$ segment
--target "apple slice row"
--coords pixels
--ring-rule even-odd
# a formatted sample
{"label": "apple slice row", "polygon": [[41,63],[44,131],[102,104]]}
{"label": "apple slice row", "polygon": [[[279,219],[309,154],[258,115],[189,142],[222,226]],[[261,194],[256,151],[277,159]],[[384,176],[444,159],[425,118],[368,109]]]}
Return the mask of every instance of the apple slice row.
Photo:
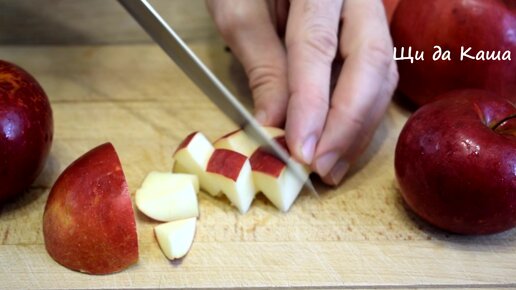
{"label": "apple slice row", "polygon": [[[287,168],[286,164],[264,150],[242,130],[236,130],[216,140],[213,145],[209,141],[201,132],[195,132],[186,137],[174,154],[175,161],[173,171],[194,174],[198,175],[200,182],[200,187],[209,194],[216,196],[222,192],[241,213],[247,213],[256,194],[261,191],[279,210],[287,212],[297,197],[303,186],[304,182],[295,177]],[[287,149],[283,129],[271,127],[264,127],[267,133],[274,138]],[[307,167],[303,167],[307,179],[310,173]]]}
{"label": "apple slice row", "polygon": [[[226,135],[218,139],[214,144],[214,148],[223,148],[236,151],[248,157],[249,159],[253,175],[253,182],[257,192],[261,192],[279,209],[284,212],[288,211],[300,192],[306,179],[301,181],[289,170],[285,163],[263,149],[242,130],[237,130]],[[286,144],[284,130],[273,127],[264,127],[265,131],[281,145],[288,153],[288,148]],[[295,166],[301,166],[301,171],[306,173],[307,179],[310,173],[309,168],[294,161]]]}
{"label": "apple slice row", "polygon": [[171,260],[181,258],[187,254],[194,240],[196,225],[196,220],[199,215],[197,195],[199,191],[199,181],[197,175],[166,172],[151,171],[147,176],[140,187],[136,192],[135,197],[136,207],[147,216],[155,220],[164,222],[154,228],[154,232],[159,245],[166,257]]}

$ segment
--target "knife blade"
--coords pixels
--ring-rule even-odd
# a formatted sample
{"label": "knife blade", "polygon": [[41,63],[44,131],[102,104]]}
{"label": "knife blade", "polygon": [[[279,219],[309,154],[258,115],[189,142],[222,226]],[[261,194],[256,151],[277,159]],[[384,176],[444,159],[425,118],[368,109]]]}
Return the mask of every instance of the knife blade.
{"label": "knife blade", "polygon": [[292,161],[289,155],[275,140],[271,139],[254,118],[239,101],[207,67],[195,54],[161,16],[147,0],[119,0],[119,2],[140,25],[163,50],[204,93],[213,103],[235,123],[239,126],[254,140],[260,145],[283,161],[298,179],[304,182],[305,187],[317,195],[317,193],[310,179],[299,165]]}

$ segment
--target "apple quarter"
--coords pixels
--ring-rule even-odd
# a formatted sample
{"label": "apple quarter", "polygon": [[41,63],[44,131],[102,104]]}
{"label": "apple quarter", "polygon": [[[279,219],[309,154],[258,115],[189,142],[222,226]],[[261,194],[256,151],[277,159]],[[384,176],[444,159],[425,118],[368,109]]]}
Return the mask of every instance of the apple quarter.
{"label": "apple quarter", "polygon": [[156,238],[161,249],[168,259],[172,260],[184,257],[190,249],[194,239],[196,230],[196,217],[184,219],[161,224],[155,227],[154,230]]}
{"label": "apple quarter", "polygon": [[138,209],[150,218],[160,221],[166,222],[193,217],[199,216],[197,193],[199,190],[199,184],[197,176],[189,174],[174,173],[166,172],[159,172],[153,171],[148,174],[141,186],[136,192],[135,197],[135,202]]}
{"label": "apple quarter", "polygon": [[200,187],[209,194],[213,196],[219,195],[220,191],[217,184],[212,182],[206,175],[206,167],[210,158],[214,151],[214,147],[202,132],[193,132],[185,138],[179,146],[174,154],[174,161],[173,172],[180,173],[185,173],[197,175],[199,179]]}
{"label": "apple quarter", "polygon": [[206,170],[208,178],[220,186],[221,191],[225,194],[232,204],[238,208],[241,213],[247,212],[254,198],[256,190],[254,186],[251,168],[249,161],[247,157],[237,152],[225,149],[215,149],[210,159]]}

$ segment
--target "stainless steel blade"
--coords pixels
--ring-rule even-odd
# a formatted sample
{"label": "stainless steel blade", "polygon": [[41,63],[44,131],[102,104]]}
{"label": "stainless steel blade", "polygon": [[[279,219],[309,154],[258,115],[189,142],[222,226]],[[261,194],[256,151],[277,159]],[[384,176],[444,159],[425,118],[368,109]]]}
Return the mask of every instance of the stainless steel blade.
{"label": "stainless steel blade", "polygon": [[266,148],[287,164],[288,168],[301,180],[306,180],[305,185],[310,191],[317,194],[316,190],[310,180],[299,166],[291,160],[288,153],[275,141],[269,137],[254,118],[237,99],[191,50],[152,6],[152,5],[145,0],[119,0],[120,3],[146,31],[154,40],[197,86],[210,98],[212,102],[234,122],[244,129],[248,135],[261,145]]}

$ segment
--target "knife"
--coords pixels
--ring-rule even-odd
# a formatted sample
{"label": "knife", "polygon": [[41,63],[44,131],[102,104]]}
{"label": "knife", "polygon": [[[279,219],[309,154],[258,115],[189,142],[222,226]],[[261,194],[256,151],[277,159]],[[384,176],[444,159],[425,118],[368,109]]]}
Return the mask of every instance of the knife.
{"label": "knife", "polygon": [[271,139],[254,118],[239,101],[205,65],[193,52],[175,32],[152,6],[147,0],[119,0],[119,2],[146,31],[154,40],[183,71],[211,100],[224,113],[235,123],[241,127],[248,135],[260,145],[283,161],[293,173],[295,177],[304,182],[305,187],[317,195],[315,188],[300,166],[291,160],[289,155],[275,140]]}

